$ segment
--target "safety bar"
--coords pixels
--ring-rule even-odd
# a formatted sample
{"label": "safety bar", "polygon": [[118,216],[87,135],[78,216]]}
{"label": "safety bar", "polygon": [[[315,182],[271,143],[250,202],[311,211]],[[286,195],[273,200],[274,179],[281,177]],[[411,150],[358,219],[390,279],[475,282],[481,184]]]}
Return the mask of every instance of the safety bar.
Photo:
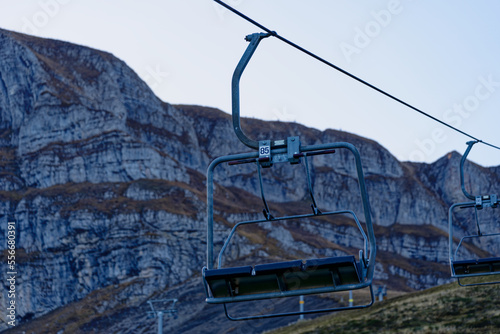
{"label": "safety bar", "polygon": [[[317,309],[306,311],[292,312],[264,314],[253,316],[236,317],[232,317],[228,312],[226,303],[223,304],[225,312],[227,318],[233,321],[250,320],[254,320],[272,318],[287,316],[294,316],[301,315],[322,313],[335,312],[358,309],[362,309],[367,308],[373,305],[375,300],[372,285],[369,285],[370,296],[371,298],[369,303],[361,305],[357,305],[344,307],[337,307],[322,309]],[[329,290],[324,292],[330,292]]]}

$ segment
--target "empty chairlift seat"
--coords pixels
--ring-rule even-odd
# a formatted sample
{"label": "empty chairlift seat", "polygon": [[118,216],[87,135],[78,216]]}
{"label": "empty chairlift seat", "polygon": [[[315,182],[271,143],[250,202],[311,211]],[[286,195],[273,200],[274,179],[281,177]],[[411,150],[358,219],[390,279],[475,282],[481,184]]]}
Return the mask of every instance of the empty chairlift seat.
{"label": "empty chairlift seat", "polygon": [[462,260],[454,261],[452,264],[454,271],[455,275],[469,275],[491,273],[500,273],[500,258],[496,257],[490,258],[476,259]]}
{"label": "empty chairlift seat", "polygon": [[240,285],[246,286],[251,282],[253,269],[251,266],[245,266],[241,267],[237,267],[218,269],[205,270],[203,274],[209,286],[214,298],[231,297],[241,294]]}
{"label": "empty chairlift seat", "polygon": [[[467,142],[467,148],[460,161],[460,174],[461,186],[464,196],[472,201],[457,203],[453,204],[449,210],[448,222],[449,226],[449,253],[451,272],[451,278],[458,278],[458,284],[462,286],[468,286],[500,283],[494,279],[472,280],[466,280],[468,284],[462,284],[460,280],[463,279],[482,276],[491,276],[500,274],[500,257],[494,257],[458,260],[457,256],[461,247],[464,247],[465,241],[480,240],[483,238],[498,238],[500,235],[499,231],[487,233],[481,232],[480,224],[482,221],[478,212],[488,211],[489,213],[498,215],[498,211],[500,207],[500,202],[496,194],[484,195],[473,195],[468,192],[465,187],[464,166],[468,155],[473,146],[477,141]],[[472,210],[473,218],[476,224],[477,229],[477,233],[463,236],[458,243],[455,249],[455,241],[453,236],[454,228],[454,221],[462,216],[455,216],[454,209],[465,209]]]}
{"label": "empty chairlift seat", "polygon": [[[375,264],[376,248],[374,232],[370,214],[371,210],[369,203],[359,151],[350,143],[340,142],[309,145],[303,145],[298,136],[290,136],[286,138],[258,140],[248,138],[241,128],[240,119],[239,80],[245,68],[261,40],[272,35],[264,33],[257,33],[247,36],[249,45],[233,73],[232,86],[232,113],[233,129],[240,142],[255,151],[216,158],[210,164],[207,171],[207,264],[202,270],[203,282],[206,294],[206,302],[212,304],[223,304],[227,318],[231,320],[245,320],[339,311],[349,309],[370,307],[374,301],[372,285]],[[285,222],[300,219],[310,224],[314,219],[330,215],[351,216],[358,228],[363,240],[363,249],[359,249],[359,262],[353,255],[318,259],[300,260],[226,268],[222,268],[223,255],[240,225]],[[225,163],[229,166],[247,164],[255,164],[263,205],[264,219],[254,219],[235,223],[219,252],[217,270],[214,265],[214,220],[215,216],[214,205],[214,171],[217,166]],[[321,211],[316,202],[308,162],[310,156],[333,154],[338,149],[350,151],[353,155],[359,189],[359,199],[361,203],[367,233],[352,210]],[[278,216],[272,214],[265,198],[261,169],[284,163],[292,166],[304,164],[307,187],[311,201],[312,212]],[[371,300],[368,304],[361,304],[345,307],[334,304],[329,308],[276,313],[267,313],[234,317],[229,315],[227,304],[239,302],[313,294],[318,294],[369,288]],[[317,223],[324,223],[326,220],[317,220]],[[222,171],[220,175],[226,174]]]}
{"label": "empty chairlift seat", "polygon": [[[261,166],[258,154],[250,153],[221,157],[213,161],[209,167],[207,174],[207,264],[202,271],[207,304],[222,304],[229,320],[245,320],[326,312],[365,308],[371,306],[374,301],[372,284],[375,262],[376,244],[370,214],[370,208],[363,175],[359,153],[355,147],[348,143],[330,143],[316,146],[301,147],[302,153],[292,155],[303,160],[306,173],[306,179],[311,199],[312,212],[287,216],[275,217],[270,214],[264,194],[260,170]],[[310,223],[314,220],[318,223],[324,223],[328,220],[320,219],[329,216],[338,216],[349,217],[356,223],[363,241],[363,249],[359,249],[359,259],[352,255],[314,259],[288,261],[263,264],[256,264],[234,267],[222,267],[224,254],[238,228],[252,224],[290,222],[301,220],[306,223]],[[262,200],[264,204],[264,218],[237,222],[231,229],[220,250],[218,257],[218,269],[214,268],[214,186],[213,177],[215,167],[223,163],[243,164],[250,162],[256,163]],[[366,228],[366,234],[355,213],[351,210],[321,211],[317,208],[308,169],[307,156],[332,153],[337,149],[347,149],[354,155],[357,175]],[[347,307],[335,305],[331,307],[297,312],[273,313],[234,317],[230,316],[226,304],[315,294],[331,293],[369,288],[371,302]],[[284,158],[275,158],[281,162]]]}
{"label": "empty chairlift seat", "polygon": [[227,301],[226,296],[237,301],[239,296],[252,295],[252,299],[280,297],[284,294],[292,295],[301,294],[316,293],[316,289],[322,288],[326,291],[344,290],[341,287],[353,284],[359,284],[363,281],[359,266],[353,255],[309,260],[304,262],[300,260],[257,265],[253,268],[249,266],[217,269],[208,269],[204,271],[204,276],[212,294],[214,303],[219,298],[223,301]]}

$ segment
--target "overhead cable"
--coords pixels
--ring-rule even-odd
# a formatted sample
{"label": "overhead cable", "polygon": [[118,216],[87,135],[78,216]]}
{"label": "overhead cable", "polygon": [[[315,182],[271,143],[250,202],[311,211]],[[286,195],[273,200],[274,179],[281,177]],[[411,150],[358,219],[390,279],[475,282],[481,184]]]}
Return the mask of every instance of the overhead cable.
{"label": "overhead cable", "polygon": [[500,150],[500,147],[481,140],[439,119],[404,101],[389,93],[358,77],[317,55],[313,53],[293,42],[281,36],[275,31],[272,30],[257,22],[251,18],[237,10],[220,0],[213,0],[217,3],[249,22],[256,26],[285,43],[293,47],[332,68],[357,81],[401,104],[441,124],[474,140],[478,142]]}

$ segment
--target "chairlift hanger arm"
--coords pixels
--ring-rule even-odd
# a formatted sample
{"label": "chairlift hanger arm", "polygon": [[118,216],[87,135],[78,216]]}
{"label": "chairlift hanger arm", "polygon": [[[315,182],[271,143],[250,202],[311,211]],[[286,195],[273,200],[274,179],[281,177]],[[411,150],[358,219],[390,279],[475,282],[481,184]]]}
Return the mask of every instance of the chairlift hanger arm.
{"label": "chairlift hanger arm", "polygon": [[[259,44],[261,40],[273,35],[273,33],[255,33],[245,37],[245,39],[250,42],[248,46],[233,73],[232,82],[232,115],[233,127],[236,134],[240,141],[248,147],[255,149],[259,149],[259,142],[248,137],[241,128],[240,119],[240,95],[239,86],[241,75],[246,67]],[[275,143],[271,142],[271,148],[277,147]]]}
{"label": "chairlift hanger arm", "polygon": [[497,195],[495,194],[483,196],[479,195],[475,196],[471,194],[465,189],[464,170],[464,165],[467,158],[472,148],[472,146],[481,141],[470,141],[466,143],[468,146],[461,159],[460,164],[460,172],[461,188],[464,195],[468,198],[475,201],[474,206],[480,209],[484,206],[488,206],[497,207],[499,203]]}
{"label": "chairlift hanger arm", "polygon": [[465,188],[464,173],[464,164],[467,158],[467,157],[471,150],[473,145],[477,143],[479,141],[470,141],[466,143],[468,146],[466,150],[461,159],[460,166],[460,173],[461,187],[462,191],[466,197],[472,200],[475,200],[476,196],[469,194]]}

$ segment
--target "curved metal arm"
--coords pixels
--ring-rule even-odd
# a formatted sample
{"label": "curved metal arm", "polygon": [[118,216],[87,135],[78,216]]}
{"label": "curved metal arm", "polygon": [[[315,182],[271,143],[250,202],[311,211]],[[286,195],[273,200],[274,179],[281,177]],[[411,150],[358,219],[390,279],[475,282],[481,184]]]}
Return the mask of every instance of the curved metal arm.
{"label": "curved metal arm", "polygon": [[463,156],[462,157],[460,164],[460,171],[461,187],[463,192],[466,197],[474,201],[476,197],[468,193],[465,188],[464,175],[464,164],[468,155],[469,154],[471,150],[473,145],[479,141],[470,141],[466,143],[468,146]]}
{"label": "curved metal arm", "polygon": [[239,86],[239,82],[242,74],[249,61],[256,49],[262,39],[273,35],[269,33],[256,33],[251,35],[246,36],[246,40],[250,42],[248,46],[234,71],[232,79],[232,113],[233,127],[236,134],[242,143],[251,148],[258,149],[259,147],[259,142],[248,138],[242,130],[240,123],[240,107]]}

